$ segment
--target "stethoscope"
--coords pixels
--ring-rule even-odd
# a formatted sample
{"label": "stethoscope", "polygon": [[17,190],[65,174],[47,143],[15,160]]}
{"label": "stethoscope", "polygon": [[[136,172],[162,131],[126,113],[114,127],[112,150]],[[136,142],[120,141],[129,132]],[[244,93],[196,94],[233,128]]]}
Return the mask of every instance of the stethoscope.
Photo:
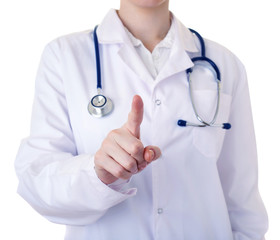
{"label": "stethoscope", "polygon": [[[195,57],[191,59],[194,64],[193,67],[186,70],[187,78],[189,85],[189,91],[192,107],[194,111],[196,117],[201,124],[198,124],[186,121],[181,119],[177,121],[178,126],[183,127],[189,126],[198,127],[219,127],[225,129],[230,129],[232,124],[228,123],[217,124],[216,121],[219,112],[220,102],[221,81],[220,72],[216,64],[210,59],[205,56],[205,44],[203,39],[199,33],[191,29],[189,30],[196,35],[199,40],[201,47],[201,56]],[[192,72],[199,66],[206,67],[211,71],[214,76],[217,86],[217,99],[215,112],[213,117],[211,121],[205,121],[200,115],[197,110],[194,99],[193,92],[193,85]],[[101,73],[100,61],[99,46],[97,35],[97,25],[93,32],[93,37],[95,49],[96,62],[97,82],[97,95],[93,96],[88,105],[88,109],[89,113],[95,117],[102,117],[107,115],[112,112],[114,107],[111,99],[102,94]]]}
{"label": "stethoscope", "polygon": [[88,110],[90,114],[96,117],[102,117],[112,112],[114,107],[112,100],[102,94],[101,73],[100,61],[99,46],[97,35],[96,31],[98,26],[96,26],[93,33],[93,37],[95,49],[96,62],[97,88],[97,95],[93,96],[88,105]]}

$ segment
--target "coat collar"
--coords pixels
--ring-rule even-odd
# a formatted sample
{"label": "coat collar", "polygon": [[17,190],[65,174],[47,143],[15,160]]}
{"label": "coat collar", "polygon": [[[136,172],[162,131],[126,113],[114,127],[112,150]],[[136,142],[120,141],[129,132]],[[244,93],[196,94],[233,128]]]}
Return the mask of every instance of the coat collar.
{"label": "coat collar", "polygon": [[97,30],[98,39],[99,43],[104,44],[109,44],[126,43],[130,41],[125,30],[125,28],[118,15],[115,9],[111,9],[107,14],[99,26]]}
{"label": "coat collar", "polygon": [[[130,42],[130,40],[120,19],[119,18],[117,13],[115,9],[111,9],[107,14],[99,26],[97,31],[99,43],[104,44],[125,43]],[[182,47],[187,51],[190,52],[197,52],[199,51],[196,45],[196,42],[194,37],[192,33],[173,15],[175,27],[177,30],[178,35],[177,35],[181,40]]]}
{"label": "coat collar", "polygon": [[149,83],[157,84],[162,80],[167,78],[179,72],[184,71],[194,65],[189,55],[200,51],[197,47],[194,35],[173,15],[175,27],[175,36],[174,41],[172,45],[169,59],[168,59],[164,68],[154,80],[142,61],[134,47],[132,42],[127,33],[124,26],[118,16],[115,9],[111,9],[102,22],[99,26],[97,30],[98,39],[100,44],[120,44],[120,48],[118,52],[119,55],[125,64],[137,75],[143,80]]}

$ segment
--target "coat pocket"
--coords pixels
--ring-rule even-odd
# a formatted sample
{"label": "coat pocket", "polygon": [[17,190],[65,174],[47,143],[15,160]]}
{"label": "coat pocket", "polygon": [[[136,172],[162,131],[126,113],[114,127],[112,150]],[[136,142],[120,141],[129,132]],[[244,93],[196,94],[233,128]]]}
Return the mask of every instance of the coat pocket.
{"label": "coat pocket", "polygon": [[[226,131],[230,131],[232,129],[226,130],[221,127],[195,127],[193,131],[193,144],[205,157],[210,158],[217,160],[220,154],[223,144]],[[198,90],[193,92],[195,105],[198,113],[203,120],[207,122],[210,122],[215,114],[217,98],[217,91],[202,90]],[[215,124],[219,124],[228,123],[232,98],[232,96],[222,93],[220,95],[220,104],[218,113],[217,118]]]}

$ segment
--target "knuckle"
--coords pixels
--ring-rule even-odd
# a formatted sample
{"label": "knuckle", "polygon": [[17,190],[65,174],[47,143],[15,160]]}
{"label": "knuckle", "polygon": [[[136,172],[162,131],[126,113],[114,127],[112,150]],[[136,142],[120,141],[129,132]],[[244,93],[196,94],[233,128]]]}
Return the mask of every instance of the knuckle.
{"label": "knuckle", "polygon": [[105,165],[104,158],[103,158],[104,156],[102,154],[98,153],[96,153],[94,159],[94,166],[100,169],[104,169]]}
{"label": "knuckle", "polygon": [[125,168],[130,171],[132,171],[136,169],[137,167],[137,165],[135,161],[130,158],[125,162]]}
{"label": "knuckle", "polygon": [[94,161],[96,165],[99,164],[103,154],[102,153],[100,150],[96,152],[94,157]]}
{"label": "knuckle", "polygon": [[101,163],[101,161],[95,161],[94,166],[94,167],[99,169],[103,169],[103,167]]}
{"label": "knuckle", "polygon": [[102,149],[106,149],[110,147],[111,143],[111,140],[110,142],[108,138],[105,138],[103,142],[102,143],[101,147]]}
{"label": "knuckle", "polygon": [[132,144],[131,143],[131,147],[130,154],[133,155],[137,155],[142,152],[143,152],[144,146],[143,148],[143,144],[139,141],[136,142]]}
{"label": "knuckle", "polygon": [[117,168],[116,167],[114,175],[118,178],[123,178],[123,177],[125,174],[125,170],[121,167]]}
{"label": "knuckle", "polygon": [[114,137],[119,134],[119,129],[115,129],[111,130],[108,134],[108,138],[109,137],[115,138]]}

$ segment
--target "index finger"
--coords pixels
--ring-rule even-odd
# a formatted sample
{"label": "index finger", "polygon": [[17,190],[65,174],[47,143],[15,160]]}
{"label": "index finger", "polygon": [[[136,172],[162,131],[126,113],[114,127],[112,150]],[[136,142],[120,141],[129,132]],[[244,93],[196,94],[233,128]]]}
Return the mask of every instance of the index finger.
{"label": "index finger", "polygon": [[139,95],[135,95],[133,98],[132,104],[131,106],[131,110],[128,116],[128,119],[124,126],[137,138],[139,139],[140,137],[140,126],[142,122],[143,118],[144,105],[142,100],[140,96]]}

